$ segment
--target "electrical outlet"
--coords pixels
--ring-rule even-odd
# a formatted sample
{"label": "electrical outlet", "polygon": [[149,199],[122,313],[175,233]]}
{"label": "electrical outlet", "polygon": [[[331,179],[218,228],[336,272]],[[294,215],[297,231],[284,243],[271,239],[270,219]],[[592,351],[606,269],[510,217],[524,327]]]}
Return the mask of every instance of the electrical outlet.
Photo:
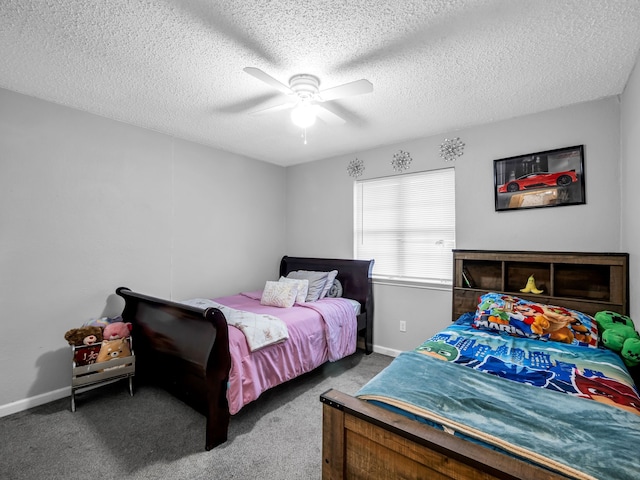
{"label": "electrical outlet", "polygon": [[400,321],[400,331],[402,332],[406,332],[406,321]]}

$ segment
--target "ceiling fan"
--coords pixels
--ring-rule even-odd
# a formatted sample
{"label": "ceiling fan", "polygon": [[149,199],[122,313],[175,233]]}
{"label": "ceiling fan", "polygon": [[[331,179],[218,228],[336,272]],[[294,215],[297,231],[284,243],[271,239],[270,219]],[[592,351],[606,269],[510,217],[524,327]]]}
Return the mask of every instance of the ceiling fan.
{"label": "ceiling fan", "polygon": [[291,77],[288,86],[282,83],[258,68],[246,67],[243,71],[264,82],[290,98],[278,104],[249,112],[254,115],[268,113],[285,109],[292,109],[291,117],[294,124],[304,129],[313,125],[317,116],[329,124],[343,124],[347,121],[333,110],[326,103],[337,99],[369,93],[373,92],[373,85],[367,80],[363,79],[351,82],[324,90],[319,90],[320,81],[318,77],[308,74],[298,74]]}

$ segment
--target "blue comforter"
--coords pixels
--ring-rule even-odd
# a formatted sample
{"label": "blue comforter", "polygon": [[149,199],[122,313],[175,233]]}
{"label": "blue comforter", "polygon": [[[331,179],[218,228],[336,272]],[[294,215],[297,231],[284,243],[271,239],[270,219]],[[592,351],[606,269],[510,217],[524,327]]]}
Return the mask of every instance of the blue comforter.
{"label": "blue comforter", "polygon": [[[617,355],[610,351],[477,332],[465,325],[453,325],[427,341],[416,350],[400,354],[391,364],[357,393],[358,397],[390,405],[439,425],[444,429],[577,478],[636,479],[640,477],[637,455],[630,455],[630,449],[636,453],[640,444],[640,416],[634,408],[639,407],[635,390],[626,384],[631,380]],[[622,405],[614,406],[611,397],[622,397]],[[593,378],[605,386],[594,388],[590,382]],[[522,374],[521,380],[516,379],[518,373]]]}

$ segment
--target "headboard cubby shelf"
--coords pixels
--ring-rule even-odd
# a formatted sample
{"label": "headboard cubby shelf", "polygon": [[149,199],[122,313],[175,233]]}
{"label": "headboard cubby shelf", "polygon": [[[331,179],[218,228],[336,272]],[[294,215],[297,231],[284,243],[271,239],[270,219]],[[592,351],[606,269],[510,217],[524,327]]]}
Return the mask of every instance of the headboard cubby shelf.
{"label": "headboard cubby shelf", "polygon": [[[592,315],[601,310],[610,310],[629,315],[629,289],[628,280],[629,256],[625,253],[547,252],[511,251],[462,250],[453,250],[454,264],[453,287],[456,291],[452,312],[453,320],[457,319],[463,313],[476,310],[479,296],[492,291],[513,295],[542,303],[557,303]],[[534,276],[537,288],[544,292],[538,294],[520,292],[530,275]]]}

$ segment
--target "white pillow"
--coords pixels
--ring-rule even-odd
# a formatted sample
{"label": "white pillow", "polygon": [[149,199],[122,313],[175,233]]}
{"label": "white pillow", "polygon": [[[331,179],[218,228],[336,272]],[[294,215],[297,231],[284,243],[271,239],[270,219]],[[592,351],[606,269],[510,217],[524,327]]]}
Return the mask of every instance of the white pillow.
{"label": "white pillow", "polygon": [[292,307],[296,299],[297,293],[297,285],[293,283],[271,281],[267,281],[264,288],[260,302],[263,305],[286,308]]}
{"label": "white pillow", "polygon": [[318,300],[323,291],[327,276],[327,272],[319,272],[299,270],[291,272],[287,275],[287,278],[294,279],[308,279],[308,290],[306,298],[306,302],[313,302]]}
{"label": "white pillow", "polygon": [[326,296],[328,298],[335,298],[342,297],[343,291],[343,289],[341,283],[338,279],[335,279]]}
{"label": "white pillow", "polygon": [[329,291],[333,284],[338,272],[337,270],[333,270],[329,272],[327,272],[327,276],[325,285],[321,294],[319,298],[321,299],[325,297]]}
{"label": "white pillow", "polygon": [[279,280],[281,282],[288,282],[296,284],[297,288],[297,294],[295,302],[300,304],[306,302],[306,298],[308,291],[309,287],[309,283],[308,279],[297,279],[289,278],[281,276]]}

